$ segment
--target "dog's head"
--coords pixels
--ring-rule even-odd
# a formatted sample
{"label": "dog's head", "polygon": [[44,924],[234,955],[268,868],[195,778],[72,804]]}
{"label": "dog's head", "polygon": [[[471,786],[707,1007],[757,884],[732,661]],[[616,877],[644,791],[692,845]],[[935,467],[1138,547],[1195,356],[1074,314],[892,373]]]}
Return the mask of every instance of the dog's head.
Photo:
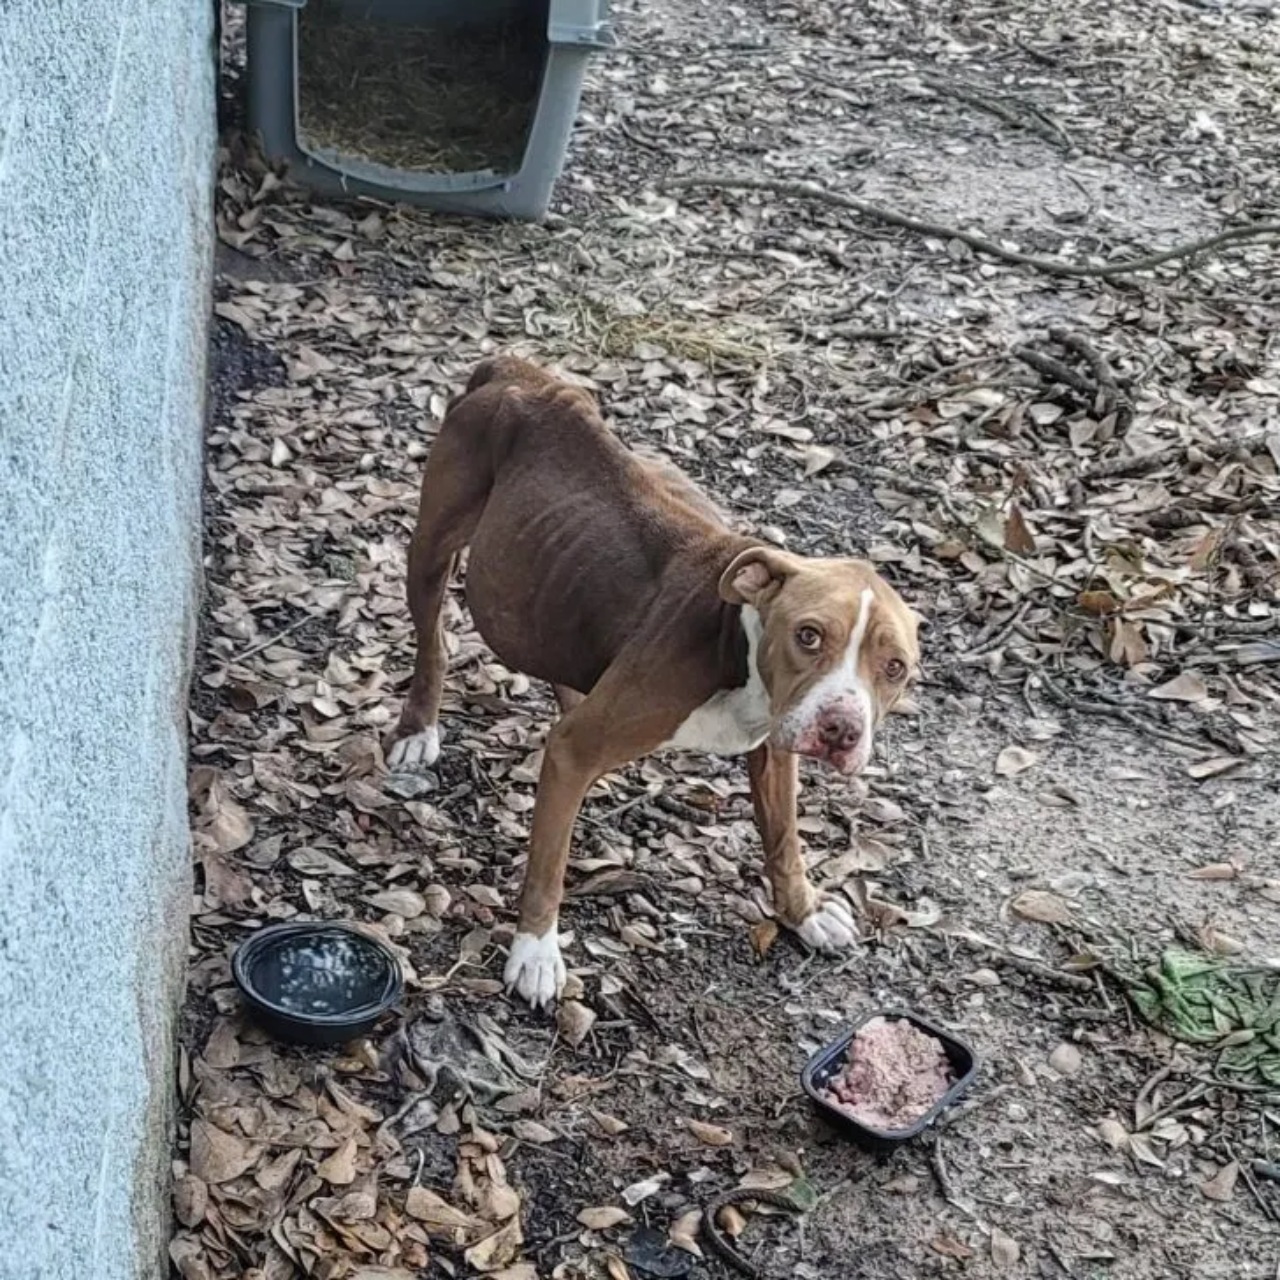
{"label": "dog's head", "polygon": [[772,741],[782,748],[821,760],[847,776],[860,772],[870,759],[876,726],[903,696],[918,673],[918,617],[866,561],[806,558],[763,546],[741,552],[725,570],[718,585],[722,599],[755,612],[755,619],[747,615],[746,626],[759,628],[756,663],[769,694],[773,721]]}

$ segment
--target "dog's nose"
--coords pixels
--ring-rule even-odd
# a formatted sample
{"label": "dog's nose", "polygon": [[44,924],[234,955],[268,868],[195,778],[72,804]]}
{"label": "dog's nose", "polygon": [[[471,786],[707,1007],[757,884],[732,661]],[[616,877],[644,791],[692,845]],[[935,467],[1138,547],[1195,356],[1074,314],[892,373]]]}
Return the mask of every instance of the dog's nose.
{"label": "dog's nose", "polygon": [[838,712],[826,712],[819,721],[819,736],[826,749],[835,752],[846,752],[853,749],[858,743],[861,737],[861,726],[849,715]]}

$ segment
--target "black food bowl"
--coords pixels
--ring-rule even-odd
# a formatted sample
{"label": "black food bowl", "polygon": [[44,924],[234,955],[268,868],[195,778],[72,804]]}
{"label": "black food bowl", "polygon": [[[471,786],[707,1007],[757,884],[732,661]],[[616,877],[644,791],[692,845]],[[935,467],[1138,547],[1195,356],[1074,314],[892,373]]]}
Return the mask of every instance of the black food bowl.
{"label": "black food bowl", "polygon": [[253,1017],[261,1027],[275,1038],[310,1045],[334,1045],[366,1034],[402,996],[403,980],[397,959],[386,946],[359,931],[340,924],[289,922],[266,927],[242,942],[232,958],[232,974]]}
{"label": "black food bowl", "polygon": [[[804,1067],[801,1078],[802,1087],[820,1113],[836,1127],[870,1150],[884,1151],[916,1137],[926,1129],[969,1088],[978,1070],[978,1057],[969,1044],[924,1018],[906,1010],[877,1010],[866,1014],[837,1039],[815,1054]],[[941,1042],[950,1066],[952,1083],[945,1094],[925,1113],[908,1127],[896,1130],[883,1130],[862,1123],[823,1095],[823,1090],[846,1064],[851,1043],[860,1029],[877,1016],[888,1021],[904,1020]]]}

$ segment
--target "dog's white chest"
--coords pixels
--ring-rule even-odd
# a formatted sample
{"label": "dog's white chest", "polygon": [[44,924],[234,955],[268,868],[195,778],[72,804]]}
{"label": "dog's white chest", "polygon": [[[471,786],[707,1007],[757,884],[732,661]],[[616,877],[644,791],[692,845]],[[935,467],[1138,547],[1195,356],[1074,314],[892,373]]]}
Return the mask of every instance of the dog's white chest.
{"label": "dog's white chest", "polygon": [[689,715],[663,747],[722,755],[739,755],[751,751],[767,738],[772,726],[769,695],[757,666],[757,654],[761,630],[760,618],[752,608],[744,607],[742,617],[748,643],[748,681],[739,688],[719,691]]}

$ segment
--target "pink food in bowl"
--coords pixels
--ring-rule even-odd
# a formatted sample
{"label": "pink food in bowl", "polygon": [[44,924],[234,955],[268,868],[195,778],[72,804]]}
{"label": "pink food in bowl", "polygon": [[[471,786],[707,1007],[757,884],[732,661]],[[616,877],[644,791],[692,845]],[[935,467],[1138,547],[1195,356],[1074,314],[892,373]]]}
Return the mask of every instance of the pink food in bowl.
{"label": "pink food in bowl", "polygon": [[826,1100],[861,1124],[887,1133],[908,1128],[923,1116],[947,1093],[953,1078],[943,1043],[904,1019],[891,1020],[875,1016],[860,1028],[850,1044],[845,1066],[830,1079],[824,1092]]}

